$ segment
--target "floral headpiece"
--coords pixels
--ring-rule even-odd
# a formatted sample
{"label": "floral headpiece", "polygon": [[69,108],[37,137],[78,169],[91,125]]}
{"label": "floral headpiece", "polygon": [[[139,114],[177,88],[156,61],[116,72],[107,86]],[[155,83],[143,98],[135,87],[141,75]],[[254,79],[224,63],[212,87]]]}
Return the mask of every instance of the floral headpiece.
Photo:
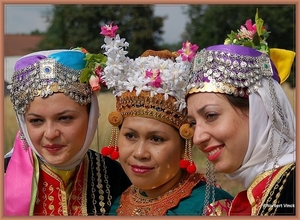
{"label": "floral headpiece", "polygon": [[14,73],[12,77],[12,82],[8,87],[15,112],[20,114],[24,114],[29,103],[37,96],[46,97],[56,92],[63,92],[77,102],[83,105],[87,104],[91,102],[91,96],[92,92],[101,90],[100,81],[102,71],[105,66],[106,58],[103,54],[90,54],[83,48],[76,48],[71,50],[62,49],[58,50],[41,51],[32,53],[20,58],[15,65]]}
{"label": "floral headpiece", "polygon": [[127,52],[126,49],[129,45],[124,38],[120,38],[119,34],[116,34],[118,27],[112,24],[101,27],[101,34],[105,36],[104,40],[105,44],[101,45],[105,50],[104,54],[107,55],[107,61],[102,79],[106,84],[108,88],[113,88],[113,92],[117,98],[117,110],[121,113],[123,118],[132,115],[141,115],[147,117],[153,117],[179,128],[185,119],[186,113],[186,104],[184,98],[188,81],[188,74],[192,60],[198,47],[197,45],[193,45],[188,41],[183,44],[183,48],[174,53],[166,50],[160,51],[155,51],[149,50],[139,57],[135,59],[131,59],[126,56]]}
{"label": "floral headpiece", "polygon": [[231,32],[225,40],[224,44],[239,45],[241,45],[249,47],[257,50],[263,53],[268,54],[269,54],[269,48],[267,43],[266,40],[268,37],[270,32],[268,32],[264,26],[263,27],[264,22],[258,15],[258,9],[255,16],[255,23],[253,24],[251,19],[249,19],[245,22],[245,26],[241,25],[240,29],[236,32],[232,31]]}
{"label": "floral headpiece", "polygon": [[196,172],[196,167],[191,157],[191,139],[193,132],[189,126],[185,126],[187,113],[185,97],[188,81],[191,62],[198,48],[198,46],[187,41],[183,43],[183,47],[176,52],[171,52],[167,50],[158,51],[148,50],[143,53],[140,57],[133,59],[126,57],[127,51],[125,50],[129,45],[124,38],[120,39],[120,37],[116,32],[118,27],[111,24],[101,27],[101,34],[105,36],[104,40],[105,44],[102,45],[108,58],[104,72],[103,79],[108,88],[112,88],[116,98],[116,107],[117,111],[111,113],[108,118],[113,127],[111,140],[109,146],[103,147],[101,153],[105,156],[109,155],[113,159],[117,159],[118,155],[117,138],[118,126],[123,122],[123,118],[134,116],[139,116],[158,120],[168,124],[178,129],[181,136],[186,139],[185,156],[180,162],[180,167],[186,169],[190,173]]}

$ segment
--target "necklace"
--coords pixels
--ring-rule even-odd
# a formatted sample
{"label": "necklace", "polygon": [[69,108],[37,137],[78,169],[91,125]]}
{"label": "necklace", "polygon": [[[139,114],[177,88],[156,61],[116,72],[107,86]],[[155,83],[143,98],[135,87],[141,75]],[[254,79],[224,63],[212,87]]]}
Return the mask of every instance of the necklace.
{"label": "necklace", "polygon": [[188,197],[191,193],[194,186],[199,182],[204,179],[202,174],[197,173],[190,175],[186,175],[181,182],[178,183],[176,187],[170,190],[162,195],[155,198],[149,198],[141,196],[138,189],[133,185],[126,190],[122,195],[120,201],[120,205],[117,211],[118,215],[131,216],[160,216],[165,215],[168,210],[174,207],[179,203],[181,199]]}

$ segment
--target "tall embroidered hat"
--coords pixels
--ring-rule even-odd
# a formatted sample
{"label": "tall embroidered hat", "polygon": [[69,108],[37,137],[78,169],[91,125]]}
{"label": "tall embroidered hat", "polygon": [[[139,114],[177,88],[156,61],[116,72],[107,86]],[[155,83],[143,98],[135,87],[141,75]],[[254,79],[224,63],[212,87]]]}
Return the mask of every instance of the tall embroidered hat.
{"label": "tall embroidered hat", "polygon": [[[112,88],[113,92],[116,97],[116,112],[112,112],[109,117],[109,121],[116,129],[112,132],[116,134],[117,128],[126,117],[137,116],[152,118],[168,124],[178,129],[186,122],[186,116],[187,112],[186,108],[185,97],[186,89],[188,81],[188,74],[192,59],[198,46],[187,41],[183,43],[183,48],[174,53],[167,50],[158,51],[150,50],[145,51],[141,56],[135,59],[131,59],[126,56],[127,52],[126,50],[129,45],[124,38],[120,38],[119,34],[116,34],[118,27],[112,23],[101,27],[101,34],[105,35],[102,47],[105,51],[104,53],[107,57],[107,61],[102,79],[108,88]],[[118,157],[117,150],[111,152],[116,154],[115,158]],[[116,146],[116,143],[111,143],[110,146]],[[115,136],[112,140],[116,140]],[[103,148],[106,150],[110,148]]]}

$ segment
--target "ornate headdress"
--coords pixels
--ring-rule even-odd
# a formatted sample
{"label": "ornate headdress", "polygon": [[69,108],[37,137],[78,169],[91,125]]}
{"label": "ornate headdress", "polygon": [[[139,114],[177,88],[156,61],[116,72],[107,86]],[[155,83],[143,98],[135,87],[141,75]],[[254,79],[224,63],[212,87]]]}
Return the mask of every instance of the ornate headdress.
{"label": "ornate headdress", "polygon": [[[173,126],[178,129],[186,122],[186,116],[187,112],[186,108],[185,97],[186,89],[188,81],[188,74],[190,67],[190,63],[198,47],[197,45],[193,45],[187,41],[183,44],[183,48],[174,53],[167,50],[158,51],[148,50],[144,52],[141,56],[135,59],[131,59],[126,56],[127,52],[125,49],[130,45],[116,33],[118,27],[111,24],[101,27],[101,34],[105,36],[104,40],[105,44],[101,47],[105,49],[104,55],[107,55],[107,61],[102,79],[106,84],[108,88],[113,88],[113,92],[116,97],[116,111],[109,116],[109,121],[115,128],[114,134],[116,131],[116,127],[121,124],[124,118],[132,116],[141,116],[158,120]],[[112,146],[116,146],[116,143],[111,143]],[[116,137],[112,139],[116,140]]]}
{"label": "ornate headdress", "polygon": [[[28,215],[30,208],[30,203],[31,199],[37,192],[31,190],[34,186],[33,176],[39,175],[35,171],[32,159],[34,151],[40,160],[56,169],[63,170],[70,170],[74,168],[79,164],[90,147],[97,129],[99,113],[98,101],[96,91],[100,91],[101,85],[100,76],[105,66],[106,58],[103,54],[92,54],[88,52],[83,48],[76,48],[70,50],[62,49],[34,52],[22,57],[16,62],[11,84],[8,87],[10,91],[10,96],[17,118],[20,130],[16,137],[13,148],[9,153],[11,157],[4,182],[5,186],[5,213],[8,215]],[[63,93],[71,98],[76,102],[83,105],[90,103],[89,112],[88,126],[84,142],[80,150],[67,161],[59,165],[51,165],[45,159],[37,150],[30,139],[26,124],[25,115],[26,110],[35,97],[48,97],[58,92]],[[22,184],[17,184],[21,177],[23,181]],[[17,202],[19,206],[11,205]]]}
{"label": "ornate headdress", "polygon": [[239,180],[243,183],[244,187],[248,187],[253,180],[259,173],[276,168],[294,160],[295,128],[295,124],[294,115],[288,100],[280,86],[288,77],[295,57],[295,52],[287,50],[275,48],[269,48],[266,41],[268,34],[263,25],[263,20],[258,17],[258,12],[256,12],[255,20],[256,22],[253,26],[251,20],[247,20],[246,24],[236,33],[232,31],[225,40],[225,44],[212,46],[203,49],[196,54],[192,64],[190,81],[188,88],[187,96],[194,93],[205,92],[221,93],[249,99],[249,125],[250,133],[248,149],[242,165],[238,170],[233,173],[227,175],[228,178]]}
{"label": "ornate headdress", "polygon": [[188,89],[188,93],[203,92],[216,92],[243,97],[247,97],[251,92],[255,92],[261,85],[262,78],[272,78],[280,83],[284,82],[290,74],[290,70],[295,54],[293,51],[274,48],[270,49],[265,41],[269,34],[263,26],[263,20],[258,17],[258,11],[255,17],[256,24],[252,25],[251,19],[247,20],[245,26],[241,26],[241,29],[236,33],[232,31],[228,36],[223,45],[217,45],[205,48],[198,52],[193,60],[192,75]]}
{"label": "ornate headdress", "polygon": [[43,51],[32,53],[21,58],[16,63],[12,78],[12,82],[8,87],[13,105],[15,111],[20,114],[24,114],[29,103],[37,96],[46,97],[56,92],[60,92],[64,93],[79,103],[84,105],[91,102],[91,92],[100,90],[100,76],[105,66],[106,58],[103,54],[91,54],[83,48],[76,48],[71,50],[57,50]]}

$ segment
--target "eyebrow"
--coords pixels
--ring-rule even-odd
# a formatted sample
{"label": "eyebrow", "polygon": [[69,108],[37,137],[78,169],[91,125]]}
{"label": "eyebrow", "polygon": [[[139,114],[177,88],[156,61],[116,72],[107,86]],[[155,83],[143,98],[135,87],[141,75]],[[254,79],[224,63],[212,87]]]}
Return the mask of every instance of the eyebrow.
{"label": "eyebrow", "polygon": [[[78,111],[68,109],[66,110],[65,110],[61,112],[59,112],[56,114],[54,115],[58,115],[57,116],[66,114],[76,112]],[[28,113],[27,116],[30,116],[41,117],[41,115],[34,113]]]}
{"label": "eyebrow", "polygon": [[[163,130],[149,130],[146,132],[152,135],[158,135],[159,133],[163,133],[168,134],[168,132],[166,132]],[[124,129],[127,129],[131,131],[132,132],[134,132],[139,133],[138,129],[134,129],[129,127],[124,127]]]}
{"label": "eyebrow", "polygon": [[[196,110],[197,114],[199,114],[199,115],[203,113],[207,107],[212,106],[217,106],[217,104],[207,104],[202,107],[198,109],[197,108],[197,112]],[[187,117],[188,118],[194,118],[189,115]]]}

